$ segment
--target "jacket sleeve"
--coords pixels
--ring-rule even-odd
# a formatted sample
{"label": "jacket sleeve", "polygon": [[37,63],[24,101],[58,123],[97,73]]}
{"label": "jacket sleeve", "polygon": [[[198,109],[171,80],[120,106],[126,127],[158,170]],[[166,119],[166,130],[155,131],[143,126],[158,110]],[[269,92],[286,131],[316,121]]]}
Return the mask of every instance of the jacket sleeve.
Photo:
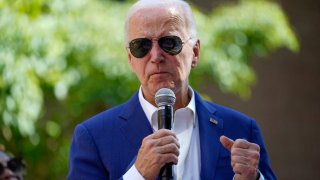
{"label": "jacket sleeve", "polygon": [[251,123],[252,126],[251,131],[251,141],[254,143],[258,144],[260,147],[260,156],[259,169],[264,178],[264,179],[271,180],[275,180],[276,178],[276,177],[271,168],[267,153],[266,148],[264,144],[260,129],[259,128],[256,122],[257,121],[252,120]]}
{"label": "jacket sleeve", "polygon": [[92,137],[86,127],[82,123],[75,128],[75,130],[71,145],[69,157],[69,171],[67,179],[70,180],[78,180],[87,179],[104,180],[109,179],[109,173],[104,167],[95,144]]}

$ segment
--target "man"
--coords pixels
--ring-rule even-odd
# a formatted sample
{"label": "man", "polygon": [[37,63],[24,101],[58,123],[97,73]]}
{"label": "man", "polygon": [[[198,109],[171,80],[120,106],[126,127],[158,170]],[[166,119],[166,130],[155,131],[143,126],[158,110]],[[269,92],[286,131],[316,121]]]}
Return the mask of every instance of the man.
{"label": "man", "polygon": [[[236,111],[205,101],[189,86],[188,77],[192,68],[196,67],[199,61],[200,41],[197,37],[194,19],[188,3],[178,0],[141,0],[134,4],[128,14],[125,28],[128,60],[131,68],[141,83],[139,91],[126,103],[108,110],[82,123],[76,127],[70,151],[70,167],[68,179],[157,179],[161,168],[166,164],[171,163],[175,164],[174,169],[174,178],[191,180],[204,179],[266,179],[276,179],[270,167],[265,147],[263,143],[259,128],[254,120]],[[154,98],[155,94],[161,88],[169,88],[175,93],[176,99],[174,106],[174,119],[173,130],[157,130],[157,110]]]}
{"label": "man", "polygon": [[25,174],[25,164],[21,158],[11,158],[4,152],[4,148],[0,143],[0,180],[23,180],[23,178]]}

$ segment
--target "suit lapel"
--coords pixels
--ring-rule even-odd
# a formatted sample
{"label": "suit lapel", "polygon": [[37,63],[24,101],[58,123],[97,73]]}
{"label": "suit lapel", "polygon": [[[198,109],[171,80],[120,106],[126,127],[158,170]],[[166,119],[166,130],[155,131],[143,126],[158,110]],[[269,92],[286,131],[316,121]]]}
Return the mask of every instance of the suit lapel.
{"label": "suit lapel", "polygon": [[152,128],[141,106],[139,102],[138,96],[137,92],[125,105],[122,112],[119,115],[120,118],[124,120],[124,122],[122,126],[121,127],[121,131],[128,141],[132,146],[136,154],[141,145],[143,138],[147,136],[152,133]]}
{"label": "suit lapel", "polygon": [[195,93],[196,103],[196,108],[198,119],[199,126],[201,157],[201,174],[200,172],[201,179],[213,179],[215,175],[216,167],[219,155],[219,150],[221,146],[219,139],[222,134],[223,125],[223,121],[215,115],[216,109],[206,103],[208,102],[203,101],[197,93]]}

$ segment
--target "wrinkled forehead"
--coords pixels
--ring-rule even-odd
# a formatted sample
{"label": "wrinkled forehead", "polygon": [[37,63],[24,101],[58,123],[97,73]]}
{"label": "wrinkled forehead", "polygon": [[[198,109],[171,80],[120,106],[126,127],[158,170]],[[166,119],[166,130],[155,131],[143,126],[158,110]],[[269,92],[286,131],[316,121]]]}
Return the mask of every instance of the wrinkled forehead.
{"label": "wrinkled forehead", "polygon": [[131,33],[160,33],[161,35],[161,31],[165,32],[166,31],[187,31],[186,28],[186,24],[184,14],[181,8],[176,6],[164,5],[162,5],[157,7],[151,6],[144,7],[139,9],[133,13],[130,19],[129,24],[129,37]]}

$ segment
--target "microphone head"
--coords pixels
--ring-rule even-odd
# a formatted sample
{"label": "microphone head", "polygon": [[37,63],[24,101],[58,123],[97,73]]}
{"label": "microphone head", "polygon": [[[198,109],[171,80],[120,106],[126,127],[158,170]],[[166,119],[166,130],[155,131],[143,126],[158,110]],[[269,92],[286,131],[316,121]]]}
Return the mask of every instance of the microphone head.
{"label": "microphone head", "polygon": [[164,106],[167,105],[173,106],[175,102],[176,97],[175,96],[174,92],[170,89],[166,88],[163,88],[159,89],[155,95],[155,101],[158,107]]}

